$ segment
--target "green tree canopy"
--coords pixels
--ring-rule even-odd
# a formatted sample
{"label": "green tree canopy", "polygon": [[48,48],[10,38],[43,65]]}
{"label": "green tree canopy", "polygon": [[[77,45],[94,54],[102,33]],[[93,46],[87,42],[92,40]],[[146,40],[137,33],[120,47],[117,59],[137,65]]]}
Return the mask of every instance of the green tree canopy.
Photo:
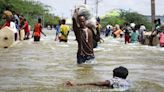
{"label": "green tree canopy", "polygon": [[122,25],[125,23],[123,22],[134,23],[138,25],[143,24],[144,24],[148,30],[151,30],[152,25],[150,21],[143,15],[136,12],[132,12],[124,10],[121,10],[121,8],[118,12],[118,10],[115,12],[114,13],[118,15],[116,16],[110,16],[114,14],[109,14],[114,12],[113,11],[108,13],[107,14],[106,16],[102,18],[102,22],[101,22],[103,26],[107,26],[105,25],[110,24],[114,26],[116,24]]}
{"label": "green tree canopy", "polygon": [[28,20],[29,24],[33,26],[35,22],[36,24],[37,20],[39,17],[45,20],[44,23],[45,24],[48,22],[52,24],[56,24],[58,23],[58,19],[60,18],[53,18],[55,17],[51,14],[50,14],[48,9],[43,4],[39,2],[35,2],[32,0],[0,0],[0,16],[1,18],[0,25],[2,25],[4,21],[3,22],[2,17],[3,11],[6,9],[4,8],[8,6],[12,12],[14,11],[20,15],[22,15]]}

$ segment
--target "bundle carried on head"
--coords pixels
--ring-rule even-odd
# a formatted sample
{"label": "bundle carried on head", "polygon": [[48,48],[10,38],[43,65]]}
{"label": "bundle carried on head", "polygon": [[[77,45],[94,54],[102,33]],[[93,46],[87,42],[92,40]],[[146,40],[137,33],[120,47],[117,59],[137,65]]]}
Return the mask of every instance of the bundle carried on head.
{"label": "bundle carried on head", "polygon": [[77,12],[78,15],[82,15],[85,16],[86,20],[87,20],[91,19],[92,15],[91,16],[91,11],[90,11],[88,6],[83,4],[81,5],[80,5],[76,8]]}
{"label": "bundle carried on head", "polygon": [[[77,6],[75,9],[76,12],[74,12],[74,17],[76,17],[76,18],[80,15],[84,16],[86,19],[86,24],[89,28],[93,29],[93,30],[96,34],[95,28],[96,30],[96,21],[97,23],[96,18],[93,17],[89,8],[87,5],[82,4],[82,5]],[[79,24],[78,21],[79,20],[76,20],[78,24]]]}

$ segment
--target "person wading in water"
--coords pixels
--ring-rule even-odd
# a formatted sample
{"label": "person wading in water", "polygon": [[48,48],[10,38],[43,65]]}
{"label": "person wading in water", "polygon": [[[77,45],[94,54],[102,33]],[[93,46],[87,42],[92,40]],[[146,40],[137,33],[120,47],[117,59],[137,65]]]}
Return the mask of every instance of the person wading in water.
{"label": "person wading in water", "polygon": [[[77,18],[74,16],[73,17],[73,29],[75,33],[76,39],[78,43],[78,47],[77,58],[77,64],[87,63],[87,61],[94,60],[95,56],[94,57],[93,44],[93,35],[92,30],[87,27],[86,24],[86,20],[85,16],[81,15],[78,15]],[[77,22],[78,20],[79,24],[78,26]]]}

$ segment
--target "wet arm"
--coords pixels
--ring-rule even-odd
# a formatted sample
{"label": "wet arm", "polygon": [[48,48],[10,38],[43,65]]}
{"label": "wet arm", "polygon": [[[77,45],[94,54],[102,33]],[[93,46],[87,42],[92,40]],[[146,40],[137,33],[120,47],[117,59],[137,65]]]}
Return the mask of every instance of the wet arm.
{"label": "wet arm", "polygon": [[42,30],[41,28],[41,32],[45,37],[46,35]]}
{"label": "wet arm", "polygon": [[79,28],[79,26],[78,28],[77,23],[75,19],[76,18],[71,19],[73,20],[73,30],[75,34],[76,38],[76,40],[78,40],[80,35],[79,31],[80,33]]}
{"label": "wet arm", "polygon": [[104,86],[109,87],[110,86],[110,82],[108,80],[106,81],[101,82],[89,83],[77,84],[75,85],[80,86],[86,85],[99,86]]}
{"label": "wet arm", "polygon": [[42,25],[39,26],[41,27],[40,31],[45,37],[46,35],[42,30]]}
{"label": "wet arm", "polygon": [[75,18],[71,19],[73,20],[73,30],[75,31],[79,30],[78,29],[77,23]]}
{"label": "wet arm", "polygon": [[47,35],[41,31],[41,33],[45,36]]}

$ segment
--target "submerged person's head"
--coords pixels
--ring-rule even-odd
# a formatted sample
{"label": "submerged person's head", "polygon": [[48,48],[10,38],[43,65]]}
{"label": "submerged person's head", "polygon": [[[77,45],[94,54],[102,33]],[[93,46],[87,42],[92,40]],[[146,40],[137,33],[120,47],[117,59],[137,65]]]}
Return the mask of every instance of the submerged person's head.
{"label": "submerged person's head", "polygon": [[128,69],[122,66],[120,66],[116,68],[113,70],[113,77],[118,77],[123,79],[127,79],[126,78],[128,75]]}

